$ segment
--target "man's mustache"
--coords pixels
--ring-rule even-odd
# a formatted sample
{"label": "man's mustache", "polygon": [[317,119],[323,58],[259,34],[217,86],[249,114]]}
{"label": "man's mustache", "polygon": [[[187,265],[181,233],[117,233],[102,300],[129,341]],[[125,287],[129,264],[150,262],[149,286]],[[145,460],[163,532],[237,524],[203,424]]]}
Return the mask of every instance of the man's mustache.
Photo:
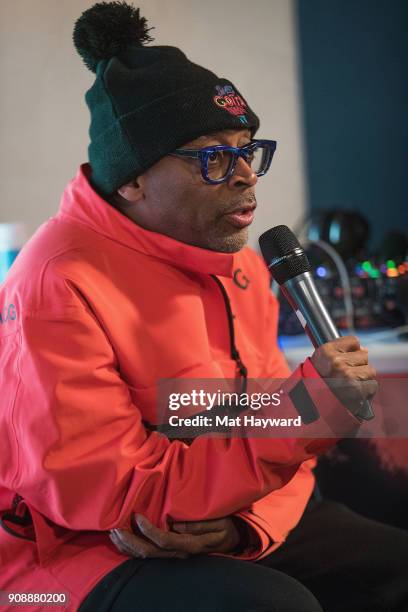
{"label": "man's mustache", "polygon": [[254,210],[257,205],[255,194],[251,194],[253,195],[243,197],[236,200],[227,207],[222,211],[218,214],[221,216],[240,210],[250,209]]}

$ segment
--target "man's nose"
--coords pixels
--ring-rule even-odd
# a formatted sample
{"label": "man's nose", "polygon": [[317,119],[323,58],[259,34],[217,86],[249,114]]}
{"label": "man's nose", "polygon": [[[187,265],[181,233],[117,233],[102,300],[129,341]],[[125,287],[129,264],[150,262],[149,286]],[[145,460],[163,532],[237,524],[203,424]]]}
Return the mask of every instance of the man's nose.
{"label": "man's nose", "polygon": [[250,165],[241,157],[239,157],[236,164],[234,171],[228,182],[231,188],[232,187],[253,186],[257,183],[258,179],[257,175],[253,171]]}

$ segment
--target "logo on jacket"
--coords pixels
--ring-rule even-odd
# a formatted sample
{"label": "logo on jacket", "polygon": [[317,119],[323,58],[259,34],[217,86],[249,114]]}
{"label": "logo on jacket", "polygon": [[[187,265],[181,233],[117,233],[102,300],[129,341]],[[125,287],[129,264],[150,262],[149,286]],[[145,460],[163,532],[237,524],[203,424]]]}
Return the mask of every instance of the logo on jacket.
{"label": "logo on jacket", "polygon": [[242,123],[247,124],[248,122],[246,116],[245,116],[247,105],[244,99],[236,93],[232,86],[228,85],[222,86],[218,85],[215,87],[217,94],[212,98],[217,106],[225,110],[231,114],[239,118]]}
{"label": "logo on jacket", "polygon": [[233,280],[236,285],[240,288],[244,290],[246,290],[250,282],[250,281],[244,274],[241,269],[238,269],[234,271],[233,276]]}
{"label": "logo on jacket", "polygon": [[0,325],[4,324],[8,321],[12,321],[16,319],[17,317],[17,313],[16,308],[14,304],[11,304],[7,307],[3,308],[0,312]]}

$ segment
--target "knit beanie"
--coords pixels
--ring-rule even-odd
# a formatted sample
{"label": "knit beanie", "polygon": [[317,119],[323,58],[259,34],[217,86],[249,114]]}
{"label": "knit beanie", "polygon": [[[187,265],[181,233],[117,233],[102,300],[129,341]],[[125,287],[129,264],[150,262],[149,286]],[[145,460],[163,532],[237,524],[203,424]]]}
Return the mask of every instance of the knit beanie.
{"label": "knit beanie", "polygon": [[229,80],[217,77],[214,73],[190,61],[180,49],[170,46],[145,46],[152,40],[145,18],[140,16],[139,9],[120,1],[97,3],[82,14],[75,24],[73,36],[74,45],[88,68],[96,74],[96,80],[84,96],[91,115],[88,154],[92,172],[91,182],[101,193],[112,194],[121,186],[144,172],[164,156],[199,136],[223,129],[250,129],[252,137],[259,126],[259,120],[238,90]]}

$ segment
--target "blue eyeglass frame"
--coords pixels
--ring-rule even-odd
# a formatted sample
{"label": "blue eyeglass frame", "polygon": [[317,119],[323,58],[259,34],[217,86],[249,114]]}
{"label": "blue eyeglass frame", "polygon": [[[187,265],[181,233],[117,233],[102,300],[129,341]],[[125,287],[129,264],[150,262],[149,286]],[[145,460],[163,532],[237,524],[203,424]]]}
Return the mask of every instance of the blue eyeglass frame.
{"label": "blue eyeglass frame", "polygon": [[[234,172],[238,158],[241,157],[246,161],[247,156],[254,150],[260,147],[265,147],[265,156],[262,170],[255,175],[262,176],[268,171],[272,161],[273,156],[276,150],[277,142],[273,140],[264,140],[253,140],[242,147],[233,147],[221,145],[216,145],[207,147],[200,149],[175,149],[170,155],[200,160],[201,170],[201,174],[204,180],[210,184],[219,184],[227,181]],[[211,179],[208,175],[208,160],[210,155],[218,151],[227,151],[232,153],[232,160],[225,176],[220,179]]]}

